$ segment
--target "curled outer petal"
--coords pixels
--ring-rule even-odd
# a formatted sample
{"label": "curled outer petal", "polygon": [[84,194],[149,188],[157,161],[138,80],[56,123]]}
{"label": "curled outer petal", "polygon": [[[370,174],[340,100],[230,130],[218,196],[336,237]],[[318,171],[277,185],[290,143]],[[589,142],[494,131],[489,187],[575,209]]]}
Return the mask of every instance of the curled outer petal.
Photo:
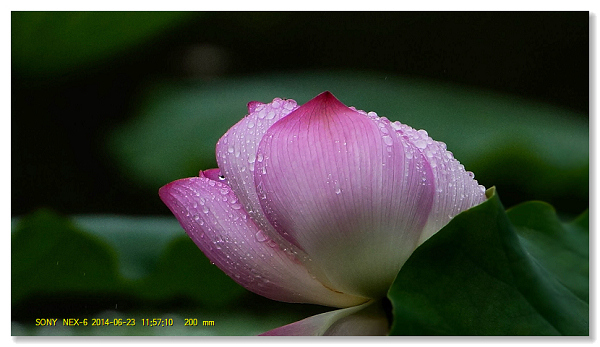
{"label": "curled outer petal", "polygon": [[[162,187],[159,192],[160,197],[171,210],[190,237],[211,261],[239,284],[260,295],[276,300],[290,302],[312,303],[336,307],[347,307],[365,302],[368,299],[335,292],[325,287],[310,274],[304,266],[270,239],[250,218],[228,185],[205,177],[194,177],[175,181]],[[212,177],[213,171],[207,174]]]}
{"label": "curled outer petal", "polygon": [[269,331],[260,335],[265,336],[346,336],[350,335],[357,336],[376,336],[387,335],[389,331],[389,324],[384,311],[381,307],[379,302],[370,302],[353,307],[336,310],[313,316]]}

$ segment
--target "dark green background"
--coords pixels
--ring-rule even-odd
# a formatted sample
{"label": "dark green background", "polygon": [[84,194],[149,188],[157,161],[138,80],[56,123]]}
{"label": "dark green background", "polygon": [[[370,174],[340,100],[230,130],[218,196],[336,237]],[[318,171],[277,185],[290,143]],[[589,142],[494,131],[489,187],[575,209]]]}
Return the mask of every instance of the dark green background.
{"label": "dark green background", "polygon": [[[130,13],[12,12],[11,214],[13,218],[12,257],[13,334],[222,334],[254,334],[323,310],[319,307],[275,303],[246,292],[215,269],[191,243],[156,194],[160,185],[214,166],[214,146],[218,138],[245,113],[245,104],[252,100],[267,102],[276,97],[294,98],[301,104],[327,88],[345,103],[428,131],[433,138],[444,142],[485,187],[496,186],[506,208],[528,200],[544,200],[555,206],[561,219],[579,215],[589,205],[589,119],[589,13],[583,12],[462,13],[412,12],[291,12]],[[145,316],[168,312],[181,317],[189,312],[220,318],[221,327],[199,331],[90,330],[36,330],[29,325],[40,314],[63,317],[100,314]],[[67,259],[80,259],[60,268]]]}

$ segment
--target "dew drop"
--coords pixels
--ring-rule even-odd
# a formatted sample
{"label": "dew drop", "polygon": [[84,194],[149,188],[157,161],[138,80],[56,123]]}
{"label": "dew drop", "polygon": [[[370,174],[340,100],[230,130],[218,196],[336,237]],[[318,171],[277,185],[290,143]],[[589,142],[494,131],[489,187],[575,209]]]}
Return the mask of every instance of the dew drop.
{"label": "dew drop", "polygon": [[293,100],[287,100],[285,104],[284,103],[284,108],[288,110],[293,110],[295,108],[296,104],[297,103]]}
{"label": "dew drop", "polygon": [[426,141],[425,141],[421,139],[417,140],[416,140],[414,144],[415,144],[416,147],[422,149],[426,148],[427,144]]}
{"label": "dew drop", "polygon": [[271,110],[271,111],[268,112],[266,116],[266,119],[273,119],[275,116],[275,112]]}
{"label": "dew drop", "polygon": [[242,205],[241,207],[241,204],[237,203],[235,203],[231,205],[232,209],[238,210],[241,209]]}
{"label": "dew drop", "polygon": [[260,230],[259,230],[255,235],[257,241],[262,242],[266,241],[268,239],[264,233]]}
{"label": "dew drop", "polygon": [[383,140],[386,145],[391,146],[393,144],[393,140],[392,139],[389,135],[386,135],[382,137]]}
{"label": "dew drop", "polygon": [[250,129],[254,127],[255,125],[256,124],[252,121],[250,121],[247,125],[248,128]]}
{"label": "dew drop", "polygon": [[233,153],[234,152],[234,148],[233,147],[229,147],[228,149],[228,153]]}

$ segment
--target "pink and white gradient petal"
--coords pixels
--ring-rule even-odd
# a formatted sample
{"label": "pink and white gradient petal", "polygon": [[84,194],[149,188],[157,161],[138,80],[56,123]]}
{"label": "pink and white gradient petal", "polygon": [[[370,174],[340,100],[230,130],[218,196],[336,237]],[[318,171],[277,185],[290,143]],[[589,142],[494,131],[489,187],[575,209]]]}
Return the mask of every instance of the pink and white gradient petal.
{"label": "pink and white gradient petal", "polygon": [[175,181],[161,188],[159,192],[160,197],[173,213],[189,236],[210,260],[235,281],[249,290],[271,299],[288,302],[310,303],[336,307],[346,307],[364,303],[367,299],[336,292],[325,287],[310,274],[304,266],[270,239],[250,218],[229,186],[206,177],[194,177]]}
{"label": "pink and white gradient petal", "polygon": [[[269,128],[275,123],[299,107],[294,100],[287,100],[276,98],[270,103],[266,104],[255,101],[248,103],[248,114],[231,128],[219,140],[216,147],[216,156],[220,171],[250,217],[263,231],[268,236],[281,247],[290,250],[301,261],[310,267],[310,261],[305,253],[281,237],[273,228],[262,211],[256,189],[254,178],[255,165],[263,160],[262,155],[257,155],[257,150],[259,143]],[[318,268],[313,270],[318,273]]]}
{"label": "pink and white gradient petal", "polygon": [[269,221],[281,235],[306,253],[322,269],[326,279],[319,278],[336,290],[354,295],[375,298],[384,296],[400,268],[416,247],[432,206],[433,192],[432,172],[423,154],[396,132],[388,121],[347,107],[328,92],[324,92],[271,126],[260,143],[257,153],[263,159],[256,163],[254,177],[261,205]]}
{"label": "pink and white gradient petal", "polygon": [[454,216],[471,207],[482,203],[486,199],[484,186],[478,184],[472,172],[466,171],[463,165],[453,157],[452,152],[448,151],[445,143],[433,140],[425,130],[417,130],[396,121],[393,125],[397,132],[417,147],[427,159],[433,171],[433,181],[435,188],[432,210],[419,242],[421,244],[447,224]]}
{"label": "pink and white gradient petal", "polygon": [[384,311],[380,307],[379,302],[368,302],[358,306],[342,309],[332,311],[309,317],[305,319],[265,332],[260,336],[376,336],[387,335],[389,331],[389,324]]}

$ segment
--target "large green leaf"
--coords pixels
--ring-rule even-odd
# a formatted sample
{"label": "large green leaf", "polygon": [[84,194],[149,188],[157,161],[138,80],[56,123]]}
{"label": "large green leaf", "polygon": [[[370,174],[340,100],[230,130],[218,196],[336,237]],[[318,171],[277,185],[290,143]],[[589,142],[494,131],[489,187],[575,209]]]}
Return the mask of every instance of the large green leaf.
{"label": "large green leaf", "polygon": [[533,256],[537,262],[551,273],[566,287],[581,299],[589,303],[589,215],[587,211],[571,223],[561,223],[551,205],[540,202],[528,202],[506,211],[508,216],[516,231],[524,248]]}
{"label": "large green leaf", "polygon": [[587,213],[570,224],[560,223],[552,209],[544,203],[532,202],[515,207],[507,215],[497,195],[491,190],[492,196],[485,202],[455,217],[448,225],[417,249],[401,270],[388,294],[393,306],[394,317],[391,334],[397,335],[589,335],[588,278],[588,265]]}
{"label": "large green leaf", "polygon": [[149,87],[137,117],[115,130],[109,140],[109,148],[126,175],[140,184],[144,184],[151,190],[179,178],[197,175],[199,170],[215,167],[215,146],[218,139],[247,113],[246,104],[253,100],[269,102],[275,97],[292,98],[300,103],[304,103],[324,90],[329,90],[345,103],[427,131],[436,140],[443,141],[467,169],[473,171],[480,183],[502,187],[505,195],[518,203],[535,198],[550,202],[562,211],[571,207],[574,198],[583,206],[588,198],[589,144],[589,128],[585,115],[550,106],[495,93],[418,79],[403,78],[373,73],[343,72],[308,72],[266,75],[206,82],[156,85]]}

